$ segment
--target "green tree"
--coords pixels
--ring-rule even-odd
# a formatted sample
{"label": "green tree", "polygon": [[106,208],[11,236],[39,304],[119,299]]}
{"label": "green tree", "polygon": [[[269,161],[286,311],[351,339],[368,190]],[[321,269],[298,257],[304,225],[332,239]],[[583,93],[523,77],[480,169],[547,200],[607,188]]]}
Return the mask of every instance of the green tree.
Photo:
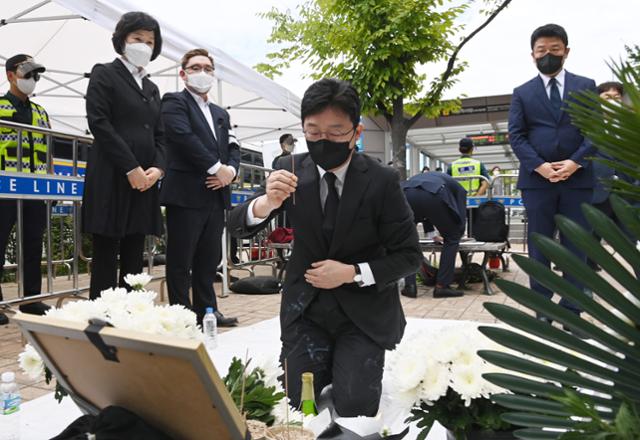
{"label": "green tree", "polygon": [[625,46],[625,49],[627,53],[628,59],[628,63],[636,68],[640,68],[640,45],[635,44],[637,45],[631,46]]}
{"label": "green tree", "polygon": [[[406,177],[405,145],[408,130],[423,116],[434,118],[442,114],[459,108],[459,100],[442,100],[443,93],[456,82],[456,77],[466,68],[466,63],[457,61],[458,54],[465,44],[492,21],[512,0],[483,0],[488,10],[482,12],[488,16],[483,24],[461,39],[457,46],[453,41],[465,28],[456,21],[469,7],[470,2],[455,2],[440,0],[308,0],[297,8],[296,17],[289,11],[282,12],[275,8],[261,15],[275,22],[269,42],[279,44],[280,50],[267,54],[268,63],[257,64],[256,69],[270,77],[277,75],[294,60],[301,61],[311,68],[310,78],[335,77],[351,81],[361,95],[364,114],[382,114],[391,127],[394,166]],[[443,73],[431,79],[421,72],[425,65],[447,61],[447,66]]]}

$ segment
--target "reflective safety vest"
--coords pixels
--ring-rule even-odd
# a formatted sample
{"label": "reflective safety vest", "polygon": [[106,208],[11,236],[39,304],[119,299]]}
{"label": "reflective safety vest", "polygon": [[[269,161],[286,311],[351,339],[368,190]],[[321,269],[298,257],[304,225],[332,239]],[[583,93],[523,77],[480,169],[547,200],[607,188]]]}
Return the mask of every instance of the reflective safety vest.
{"label": "reflective safety vest", "polygon": [[[481,176],[481,162],[469,157],[462,157],[451,163],[451,174],[453,177],[460,176]],[[477,191],[480,187],[480,179],[470,179],[468,180],[458,180],[458,183],[467,191]]]}
{"label": "reflective safety vest", "polygon": [[[47,151],[46,136],[41,133],[26,131],[22,131],[22,172],[31,173],[46,174],[47,170],[46,157],[47,159]],[[18,133],[16,129],[5,127],[0,127],[0,170],[18,172]],[[32,123],[31,125],[44,128],[50,128],[49,118],[43,107],[31,101],[32,117]],[[12,103],[7,98],[0,98],[0,119],[8,120],[12,120],[16,110]]]}

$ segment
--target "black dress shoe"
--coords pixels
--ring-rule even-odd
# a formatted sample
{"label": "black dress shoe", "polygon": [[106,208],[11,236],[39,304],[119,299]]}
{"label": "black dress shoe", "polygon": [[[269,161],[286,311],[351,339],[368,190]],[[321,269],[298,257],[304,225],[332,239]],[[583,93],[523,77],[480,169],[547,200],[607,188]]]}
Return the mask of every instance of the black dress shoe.
{"label": "black dress shoe", "polygon": [[32,314],[41,316],[46,314],[45,313],[52,307],[48,305],[41,302],[36,302],[32,303],[26,304],[19,306],[19,310],[24,313]]}
{"label": "black dress shoe", "polygon": [[401,294],[404,296],[412,298],[416,298],[417,296],[417,286],[415,285],[405,285],[405,287],[401,290]]}
{"label": "black dress shoe", "polygon": [[435,287],[433,293],[433,297],[436,298],[460,297],[464,296],[464,292],[459,290],[452,289],[448,287],[444,287],[440,288],[439,287]]}
{"label": "black dress shoe", "polygon": [[9,322],[9,318],[4,313],[0,312],[0,325],[7,325]]}
{"label": "black dress shoe", "polygon": [[238,319],[234,317],[226,317],[221,313],[219,311],[215,311],[217,312],[214,312],[217,322],[217,326],[220,327],[234,327],[238,325]]}

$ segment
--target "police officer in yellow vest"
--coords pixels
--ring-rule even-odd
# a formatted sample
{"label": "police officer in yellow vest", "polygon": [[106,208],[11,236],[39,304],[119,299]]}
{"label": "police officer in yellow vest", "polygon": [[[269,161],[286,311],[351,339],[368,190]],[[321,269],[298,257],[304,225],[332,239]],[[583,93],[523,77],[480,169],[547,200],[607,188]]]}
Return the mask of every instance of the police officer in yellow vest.
{"label": "police officer in yellow vest", "polygon": [[[10,88],[6,95],[0,98],[0,119],[13,122],[47,128],[50,127],[49,118],[43,107],[31,101],[29,97],[33,92],[41,73],[45,71],[45,67],[35,62],[29,55],[19,54],[6,60],[5,69]],[[41,272],[42,242],[47,216],[46,205],[43,201],[33,200],[23,200],[23,243],[24,289],[25,297],[40,294],[42,282]],[[0,127],[0,171],[46,174],[47,145],[45,136],[39,133],[24,131],[22,135],[22,169],[18,165],[18,131]],[[11,231],[16,222],[16,200],[0,199],[0,278],[5,261],[5,253]],[[50,307],[42,302],[20,305],[20,311],[40,315],[45,313]],[[0,326],[8,320],[4,314],[0,314]],[[0,301],[3,296],[0,289]]]}
{"label": "police officer in yellow vest", "polygon": [[[447,173],[453,177],[462,176],[483,176],[489,179],[489,175],[483,163],[477,160],[472,158],[474,146],[473,141],[469,138],[465,137],[459,141],[459,150],[462,156],[453,162],[447,169]],[[484,179],[471,179],[467,180],[457,180],[467,192],[469,196],[481,196],[485,195],[489,185]]]}

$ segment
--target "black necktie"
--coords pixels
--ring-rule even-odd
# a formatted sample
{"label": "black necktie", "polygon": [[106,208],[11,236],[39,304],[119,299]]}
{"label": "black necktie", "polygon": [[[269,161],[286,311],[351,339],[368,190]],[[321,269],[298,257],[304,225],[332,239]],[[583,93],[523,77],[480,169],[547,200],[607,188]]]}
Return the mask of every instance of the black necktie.
{"label": "black necktie", "polygon": [[324,207],[324,217],[322,227],[323,233],[328,244],[330,244],[335,227],[337,217],[339,202],[339,198],[337,190],[335,186],[336,176],[330,172],[326,172],[323,177],[323,178],[327,184],[327,195]]}
{"label": "black necktie", "polygon": [[550,88],[550,101],[553,108],[557,115],[561,114],[562,101],[559,90],[556,78],[551,78],[549,82]]}

